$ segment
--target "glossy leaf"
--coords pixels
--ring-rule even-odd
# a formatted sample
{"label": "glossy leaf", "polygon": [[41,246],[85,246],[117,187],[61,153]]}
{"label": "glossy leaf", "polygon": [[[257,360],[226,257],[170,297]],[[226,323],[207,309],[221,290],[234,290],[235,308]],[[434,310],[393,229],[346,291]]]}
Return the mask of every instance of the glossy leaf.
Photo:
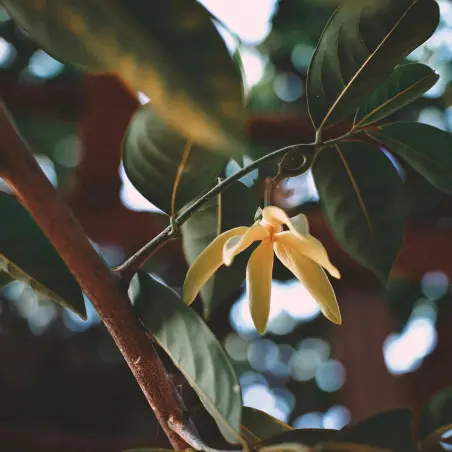
{"label": "glossy leaf", "polygon": [[178,294],[168,287],[157,281],[145,273],[140,272],[133,278],[129,291],[129,295],[134,304],[138,314],[147,328],[152,332],[155,339],[170,357],[196,392],[205,407],[215,420],[224,437],[231,442],[237,442],[240,429],[242,402],[239,384],[233,368],[226,354],[216,338],[198,314],[183,302]]}
{"label": "glossy leaf", "polygon": [[310,116],[316,129],[320,129],[327,123],[341,119],[352,113],[362,100],[369,95],[389,76],[396,64],[431,36],[439,22],[439,8],[435,1],[428,0],[389,0],[381,3],[379,8],[346,4],[338,8],[329,21],[321,37],[309,67],[307,83],[307,93]]}
{"label": "glossy leaf", "polygon": [[334,236],[342,247],[359,262],[373,271],[381,280],[385,282],[402,243],[404,232],[404,206],[402,182],[396,170],[386,155],[381,151],[364,142],[340,142],[334,146],[321,151],[313,166],[313,174],[320,196],[322,207]]}
{"label": "glossy leaf", "polygon": [[189,151],[187,163],[183,166],[182,159],[187,143],[186,139],[170,128],[148,107],[142,107],[133,117],[129,126],[124,140],[123,157],[125,171],[132,183],[139,192],[152,203],[169,214],[171,213],[171,201],[173,189],[179,167],[183,170],[176,194],[175,203],[176,211],[194,199],[206,189],[214,186],[217,182],[216,178],[223,170],[228,160],[226,156],[211,152],[197,145],[192,145]]}
{"label": "glossy leaf", "polygon": [[[242,253],[235,258],[233,265],[229,267],[223,266],[212,276],[202,288],[200,293],[204,306],[204,315],[207,319],[221,303],[237,292],[245,279],[247,262],[251,252],[251,249]],[[198,211],[181,227],[183,242],[183,250],[189,266],[213,240],[217,236],[219,231],[218,226],[219,222],[218,213],[218,201],[215,197]],[[240,183],[236,183],[223,193],[221,204],[221,232],[240,226],[251,226],[254,222],[254,215],[258,207],[258,199],[255,190],[251,189]]]}
{"label": "glossy leaf", "polygon": [[242,413],[241,430],[241,436],[248,443],[252,444],[284,432],[294,430],[290,426],[264,412],[254,408],[247,407],[243,407]]}
{"label": "glossy leaf", "polygon": [[429,181],[433,186],[447,193],[452,193],[452,135],[449,133],[428,125],[420,123],[405,122],[403,123],[394,123],[381,126],[378,131],[373,131],[368,134],[389,150],[402,158]]}
{"label": "glossy leaf", "polygon": [[16,200],[9,196],[0,195],[0,211],[2,218],[0,229],[0,269],[6,272],[13,278],[29,284],[32,288],[79,315],[82,319],[86,319],[85,304],[80,287],[54,248],[28,213]]}
{"label": "glossy leaf", "polygon": [[377,448],[390,450],[400,452],[411,452],[415,450],[412,438],[412,428],[411,430],[412,414],[410,409],[396,409],[375,415],[357,423],[348,425],[341,430],[340,442],[361,444]]}
{"label": "glossy leaf", "polygon": [[356,122],[357,126],[364,126],[378,121],[401,109],[426,92],[436,83],[439,77],[431,68],[423,64],[415,63],[398,67],[393,71],[386,81],[379,86],[363,105],[359,107]]}
{"label": "glossy leaf", "polygon": [[231,152],[241,152],[241,141],[239,135],[244,123],[243,92],[241,77],[209,15],[205,8],[195,0],[167,0],[163,2],[144,2],[140,0],[118,0],[114,2],[95,0],[76,2],[68,0],[4,0],[3,4],[16,22],[53,55],[62,60],[80,65],[91,71],[116,72],[125,80],[134,91],[142,91],[152,99],[152,105],[161,116],[185,137],[215,150]]}

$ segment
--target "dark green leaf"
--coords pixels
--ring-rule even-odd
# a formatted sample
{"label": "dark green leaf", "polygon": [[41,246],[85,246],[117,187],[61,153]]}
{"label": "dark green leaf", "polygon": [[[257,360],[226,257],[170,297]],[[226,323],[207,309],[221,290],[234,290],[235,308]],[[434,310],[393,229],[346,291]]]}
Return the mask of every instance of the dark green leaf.
{"label": "dark green leaf", "polygon": [[314,429],[297,429],[285,432],[271,437],[259,443],[259,446],[267,446],[288,443],[297,443],[303,446],[315,446],[319,443],[331,442],[339,440],[340,436],[340,432],[338,430],[326,429]]}
{"label": "dark green leaf", "polygon": [[400,156],[417,171],[421,174],[435,187],[447,193],[452,193],[452,135],[449,133],[428,125],[420,123],[404,122],[406,123],[394,123],[381,126],[378,131],[373,131],[368,134],[392,152]]}
{"label": "dark green leaf", "polygon": [[160,115],[183,135],[195,142],[201,143],[212,149],[233,152],[243,151],[239,135],[244,123],[243,90],[241,77],[209,15],[205,8],[195,0],[167,0],[160,2],[144,2],[140,0],[118,0],[112,3],[104,0],[77,1],[63,0],[4,0],[3,4],[16,22],[31,34],[41,45],[59,58],[82,66],[92,71],[109,71],[118,73],[135,91],[142,91],[151,97],[153,106]]}
{"label": "dark green leaf", "polygon": [[247,443],[252,444],[270,437],[287,431],[291,431],[293,428],[264,412],[254,408],[244,407],[242,411],[241,432],[241,436]]}
{"label": "dark green leaf", "polygon": [[346,251],[359,262],[370,269],[385,282],[402,243],[405,219],[402,181],[388,157],[381,151],[364,142],[340,142],[334,146],[321,151],[314,164],[313,171],[322,206],[333,234]]}
{"label": "dark green leaf", "polygon": [[170,357],[196,392],[208,412],[212,415],[225,438],[231,442],[237,442],[240,428],[242,405],[240,387],[232,366],[226,354],[214,335],[196,312],[184,303],[176,292],[144,273],[140,272],[133,278],[129,291],[129,295],[135,306],[145,326],[150,330],[157,341]]}
{"label": "dark green leaf", "polygon": [[350,443],[356,443],[399,452],[414,452],[414,448],[411,425],[412,419],[412,414],[410,409],[397,409],[391,411],[380,413],[357,423],[348,425],[341,430],[340,441]]}
{"label": "dark green leaf", "polygon": [[[183,246],[184,254],[190,266],[198,256],[211,242],[218,234],[218,204],[217,199],[212,199],[189,219],[182,227]],[[230,267],[223,266],[211,277],[201,290],[201,297],[203,301],[205,317],[209,317],[220,303],[232,296],[239,289],[245,278],[246,266],[250,251],[238,255]],[[258,199],[255,191],[240,183],[236,183],[223,193],[222,198],[221,232],[240,226],[251,226],[254,222],[254,215],[258,206]]]}
{"label": "dark green leaf", "polygon": [[[124,142],[123,157],[125,170],[132,183],[138,191],[152,203],[169,214],[171,210],[171,199],[175,180],[188,141],[180,135],[174,129],[170,129],[149,107],[143,107],[133,116],[125,137]],[[183,171],[176,193],[176,211],[194,199],[206,189],[215,185],[217,177],[224,168],[227,162],[227,157],[207,150],[197,145],[192,145],[189,151],[188,159],[185,165],[182,165]]]}
{"label": "dark green leaf", "polygon": [[425,438],[432,433],[452,423],[452,386],[437,393],[425,406],[421,414],[419,429],[419,434],[420,438]]}
{"label": "dark green leaf", "polygon": [[82,319],[86,319],[85,303],[80,288],[78,284],[54,248],[28,213],[19,203],[10,196],[0,195],[0,210],[2,217],[0,229],[0,270],[6,271],[11,277],[29,284],[32,288],[78,314]]}
{"label": "dark green leaf", "polygon": [[386,81],[379,86],[363,105],[359,106],[356,122],[357,126],[364,126],[378,121],[388,116],[407,105],[430,89],[437,81],[439,77],[431,68],[423,64],[415,63],[398,67],[393,71]]}
{"label": "dark green leaf", "polygon": [[10,283],[13,279],[6,273],[4,272],[0,272],[0,290]]}
{"label": "dark green leaf", "polygon": [[398,62],[432,35],[439,21],[439,9],[436,2],[429,0],[388,0],[381,3],[380,7],[376,9],[365,5],[357,5],[345,4],[337,9],[326,26],[313,57],[308,71],[307,92],[310,115],[316,129],[322,128],[326,123],[339,120],[352,112],[366,96],[370,95],[389,75]]}

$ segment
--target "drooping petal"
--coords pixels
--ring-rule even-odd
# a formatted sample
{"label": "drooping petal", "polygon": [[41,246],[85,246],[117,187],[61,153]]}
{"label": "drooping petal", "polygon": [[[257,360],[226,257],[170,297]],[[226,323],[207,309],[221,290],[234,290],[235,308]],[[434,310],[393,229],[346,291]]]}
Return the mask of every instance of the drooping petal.
{"label": "drooping petal", "polygon": [[306,216],[302,214],[298,215],[291,220],[285,212],[281,209],[277,207],[273,206],[268,206],[263,209],[263,219],[275,227],[277,227],[283,224],[287,226],[291,232],[292,232],[302,237],[309,232],[308,222]]}
{"label": "drooping petal", "polygon": [[256,241],[263,240],[268,237],[270,234],[269,230],[258,223],[257,223],[247,229],[247,232],[240,237],[233,237],[226,241],[223,248],[223,263],[228,266],[231,265],[235,256],[249,247],[252,243]]}
{"label": "drooping petal", "polygon": [[202,287],[219,267],[223,264],[222,253],[224,244],[232,237],[245,234],[249,228],[244,226],[229,230],[221,234],[217,237],[204,249],[191,266],[187,273],[183,288],[183,299],[186,304],[191,304],[194,300]]}
{"label": "drooping petal", "polygon": [[312,260],[326,269],[330,274],[332,276],[338,279],[341,277],[339,270],[333,265],[329,259],[327,252],[321,242],[311,235],[307,235],[303,237],[296,235],[289,231],[285,231],[274,235],[274,241],[280,243],[286,247],[294,249]]}
{"label": "drooping petal", "polygon": [[260,334],[264,333],[266,329],[268,321],[270,309],[271,286],[272,282],[272,274],[274,258],[272,243],[269,241],[263,241],[252,254],[248,262],[247,268],[246,279],[247,289],[249,298],[251,315],[256,328]]}
{"label": "drooping petal", "polygon": [[322,312],[328,319],[334,323],[338,324],[342,323],[341,315],[333,289],[322,267],[301,253],[278,242],[274,242],[274,249],[277,256],[281,261],[297,278],[306,288],[317,301]]}

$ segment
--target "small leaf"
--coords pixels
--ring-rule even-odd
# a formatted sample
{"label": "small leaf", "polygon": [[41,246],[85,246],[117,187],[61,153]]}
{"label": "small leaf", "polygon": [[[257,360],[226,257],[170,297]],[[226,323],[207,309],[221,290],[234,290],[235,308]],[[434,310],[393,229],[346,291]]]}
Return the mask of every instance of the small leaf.
{"label": "small leaf", "polygon": [[[135,188],[149,201],[167,213],[171,212],[171,197],[178,169],[183,155],[187,140],[170,128],[148,107],[142,107],[133,117],[126,133],[124,141],[123,158],[125,171]],[[223,170],[228,160],[225,156],[211,152],[197,145],[193,145],[190,150],[187,163],[184,167],[181,179],[176,192],[176,211],[197,197],[206,189],[213,186],[216,182],[216,178]]]}
{"label": "small leaf", "polygon": [[429,182],[435,187],[447,193],[452,194],[452,135],[449,133],[426,124],[409,122],[402,122],[380,126],[378,131],[373,131],[368,134],[389,150],[402,158],[424,177]]}
{"label": "small leaf", "polygon": [[439,22],[439,9],[437,3],[431,0],[390,0],[381,3],[380,7],[375,8],[364,5],[345,4],[336,10],[323,32],[309,67],[307,83],[307,93],[310,116],[316,129],[320,129],[329,122],[336,121],[352,113],[362,100],[376,89],[378,85],[388,77],[397,63],[431,36]]}
{"label": "small leaf", "polygon": [[346,251],[359,262],[373,271],[381,280],[386,281],[397,254],[401,246],[404,233],[404,213],[403,184],[396,170],[386,155],[381,151],[364,142],[340,142],[334,146],[321,151],[314,163],[313,174],[318,189],[323,210],[334,235]]}
{"label": "small leaf", "polygon": [[355,443],[400,452],[411,452],[415,450],[412,437],[412,428],[411,430],[412,414],[410,409],[396,409],[375,415],[357,423],[348,425],[341,430],[340,442]]}
{"label": "small leaf", "polygon": [[76,2],[68,0],[6,0],[1,3],[6,7],[12,18],[46,49],[58,58],[81,66],[91,71],[114,72],[121,76],[134,91],[142,91],[151,98],[153,106],[160,115],[183,135],[195,143],[200,143],[215,150],[240,152],[242,144],[240,135],[245,119],[242,81],[239,71],[228,52],[224,42],[214,25],[207,10],[195,0],[172,0],[144,2],[140,0],[118,0],[114,2],[95,0]]}
{"label": "small leaf", "polygon": [[4,195],[0,195],[0,210],[3,220],[0,226],[0,269],[6,272],[13,278],[29,284],[32,288],[79,315],[82,319],[86,319],[85,304],[80,287],[54,248],[28,213],[14,198]]}
{"label": "small leaf", "polygon": [[284,432],[294,430],[290,426],[260,410],[248,407],[244,407],[242,411],[241,432],[241,436],[247,443],[252,444],[270,437]]}
{"label": "small leaf", "polygon": [[[199,255],[212,241],[219,234],[218,226],[219,222],[218,213],[218,199],[213,199],[193,215],[181,228],[183,240],[183,251],[190,266]],[[204,306],[204,315],[207,319],[221,303],[238,291],[245,278],[246,272],[246,266],[251,250],[236,257],[232,266],[228,267],[224,266],[220,267],[201,289],[201,296]],[[258,199],[255,191],[238,182],[234,184],[222,194],[221,232],[240,226],[251,226],[254,222],[254,215],[258,207]]]}
{"label": "small leaf", "polygon": [[233,443],[237,442],[239,437],[242,403],[239,383],[229,359],[214,335],[196,312],[185,304],[176,292],[141,271],[133,279],[129,289],[129,295],[144,324],[152,333],[155,339],[170,357],[196,392],[205,407],[215,420],[226,440]]}
{"label": "small leaf", "polygon": [[[440,430],[444,430],[444,427],[452,424],[452,387],[449,387],[440,391],[433,396],[425,406],[421,414],[419,428],[419,435],[421,439],[425,438],[429,435]],[[450,430],[446,428],[445,430]]]}
{"label": "small leaf", "polygon": [[393,71],[386,81],[379,86],[363,105],[359,107],[356,122],[356,126],[364,126],[378,121],[388,116],[404,107],[422,95],[432,87],[440,77],[431,68],[423,64],[415,63],[398,67]]}

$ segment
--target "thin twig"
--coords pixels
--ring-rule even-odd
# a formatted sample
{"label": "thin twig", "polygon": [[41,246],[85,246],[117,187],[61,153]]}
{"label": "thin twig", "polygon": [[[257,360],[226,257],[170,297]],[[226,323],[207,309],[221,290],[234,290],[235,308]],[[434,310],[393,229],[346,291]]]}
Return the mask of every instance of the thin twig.
{"label": "thin twig", "polygon": [[120,287],[117,277],[94,250],[78,221],[44,174],[27,146],[18,133],[6,111],[0,102],[0,174],[12,188],[19,200],[29,212],[56,249],[94,306],[125,359],[172,445],[176,449],[185,449],[188,445],[168,425],[168,419],[176,419],[181,423],[185,422],[184,411],[180,404],[173,384],[145,331],[141,326],[126,294]]}
{"label": "thin twig", "polygon": [[285,155],[288,151],[308,147],[327,146],[350,136],[350,131],[344,135],[321,143],[309,143],[295,144],[287,146],[272,152],[251,163],[219,183],[209,191],[202,196],[176,218],[172,222],[178,227],[175,228],[170,225],[161,232],[122,264],[115,269],[121,279],[128,283],[130,278],[143,266],[154,252],[157,247],[160,247],[174,236],[177,232],[177,228],[183,224],[203,205],[217,194],[222,193],[234,183],[238,181],[245,176],[265,163],[274,160]]}
{"label": "thin twig", "polygon": [[[204,204],[218,194],[223,192],[233,184],[263,164],[276,159],[284,155],[287,151],[298,148],[305,147],[312,147],[314,143],[308,143],[304,144],[296,144],[287,146],[270,153],[246,166],[222,181],[202,196],[178,216],[174,221],[175,225],[179,227],[183,224]],[[174,228],[170,225],[122,264],[115,269],[121,279],[128,283],[129,277],[139,270],[154,252],[155,248],[160,247],[162,243],[166,242],[175,234]]]}

